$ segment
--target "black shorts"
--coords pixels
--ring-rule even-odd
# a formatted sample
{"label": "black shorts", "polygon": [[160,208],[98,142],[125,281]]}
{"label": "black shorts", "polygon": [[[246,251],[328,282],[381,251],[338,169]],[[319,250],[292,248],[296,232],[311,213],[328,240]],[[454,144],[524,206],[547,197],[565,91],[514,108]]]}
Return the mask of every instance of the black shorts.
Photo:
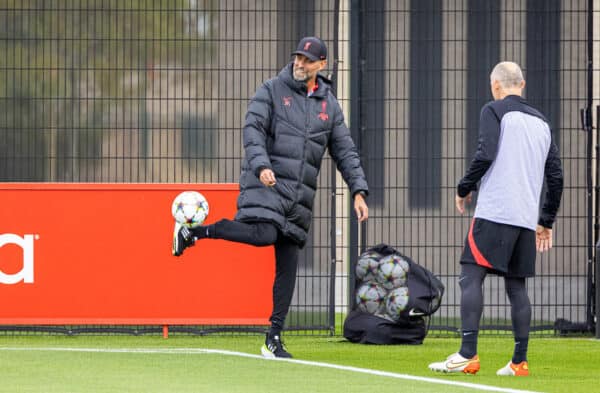
{"label": "black shorts", "polygon": [[502,224],[479,218],[474,218],[471,224],[461,259],[460,263],[472,263],[486,267],[493,273],[509,277],[530,277],[535,276],[535,268],[536,250],[535,231],[517,226]]}

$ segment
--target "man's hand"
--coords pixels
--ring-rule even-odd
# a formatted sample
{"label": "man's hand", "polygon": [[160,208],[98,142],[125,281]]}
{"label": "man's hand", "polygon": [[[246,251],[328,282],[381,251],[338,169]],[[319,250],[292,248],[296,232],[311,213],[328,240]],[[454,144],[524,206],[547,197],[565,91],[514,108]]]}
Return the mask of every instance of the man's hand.
{"label": "man's hand", "polygon": [[472,193],[469,193],[468,195],[463,198],[464,197],[461,197],[457,194],[455,197],[455,204],[457,209],[460,214],[463,214],[465,211],[465,203],[469,203],[470,205],[472,198]]}
{"label": "man's hand", "polygon": [[356,213],[359,222],[367,221],[368,217],[368,207],[363,197],[360,193],[356,193],[354,197],[354,209]]}
{"label": "man's hand", "polygon": [[536,247],[537,251],[542,252],[547,251],[552,248],[552,229],[548,228],[538,225],[536,231]]}
{"label": "man's hand", "polygon": [[271,187],[275,185],[276,183],[275,175],[271,169],[265,168],[260,173],[260,174],[259,180],[266,186]]}

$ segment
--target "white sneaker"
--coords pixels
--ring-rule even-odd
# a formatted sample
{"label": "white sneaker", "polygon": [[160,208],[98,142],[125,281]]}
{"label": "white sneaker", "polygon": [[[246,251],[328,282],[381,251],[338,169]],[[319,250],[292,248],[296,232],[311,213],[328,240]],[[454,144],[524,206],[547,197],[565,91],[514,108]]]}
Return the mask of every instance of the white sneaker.
{"label": "white sneaker", "polygon": [[455,353],[447,357],[446,361],[432,363],[428,366],[430,370],[438,372],[450,373],[461,372],[468,374],[475,374],[479,371],[480,367],[480,361],[478,355],[476,355],[472,358],[469,359],[465,358],[458,353]]}
{"label": "white sneaker", "polygon": [[509,361],[506,366],[498,370],[496,374],[499,376],[528,376],[529,374],[528,362],[524,361],[518,364],[515,364]]}

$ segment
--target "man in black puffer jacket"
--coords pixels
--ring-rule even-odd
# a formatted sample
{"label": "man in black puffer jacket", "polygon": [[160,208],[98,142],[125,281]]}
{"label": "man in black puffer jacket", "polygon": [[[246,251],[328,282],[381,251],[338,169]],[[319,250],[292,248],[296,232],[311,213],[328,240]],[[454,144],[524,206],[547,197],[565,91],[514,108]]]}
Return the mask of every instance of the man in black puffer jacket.
{"label": "man in black puffer jacket", "polygon": [[299,251],[305,244],[312,219],[312,211],[322,159],[327,148],[350,189],[354,202],[354,208],[360,222],[368,219],[368,208],[364,199],[368,193],[368,187],[356,148],[345,124],[342,111],[330,88],[330,81],[318,74],[326,65],[327,50],[324,42],[314,36],[301,39],[296,51],[292,53],[294,60],[281,70],[278,76],[267,81],[259,88],[249,104],[243,132],[245,156],[242,166],[238,211],[233,221],[225,219],[210,225],[190,229],[182,226],[175,231],[173,243],[173,255],[178,256],[198,239],[207,238],[222,239],[260,246],[275,245],[276,272],[273,290],[273,311],[270,318],[271,326],[261,351],[265,357],[292,357],[284,348],[280,337],[294,291]]}

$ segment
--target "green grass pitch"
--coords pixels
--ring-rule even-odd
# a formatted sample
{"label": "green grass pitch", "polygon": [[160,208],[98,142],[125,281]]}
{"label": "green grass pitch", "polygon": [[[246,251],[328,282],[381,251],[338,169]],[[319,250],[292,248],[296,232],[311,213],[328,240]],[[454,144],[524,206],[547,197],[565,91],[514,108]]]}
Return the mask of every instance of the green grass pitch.
{"label": "green grass pitch", "polygon": [[[217,349],[259,355],[263,337],[258,335],[241,336],[189,336],[175,335],[167,339],[157,336],[0,336],[0,392],[242,392],[246,393],[271,391],[298,392],[418,392],[467,392],[486,391],[485,386],[499,388],[494,391],[577,392],[600,392],[598,373],[600,369],[600,341],[589,338],[531,338],[529,348],[530,378],[497,377],[494,372],[510,359],[513,344],[511,338],[481,337],[479,343],[482,370],[476,376],[435,374],[426,369],[429,363],[443,359],[458,348],[460,340],[453,338],[428,338],[420,346],[381,346],[352,344],[337,336],[332,337],[284,336],[288,348],[298,360],[346,366],[448,381],[453,385],[436,384],[426,380],[404,379],[388,375],[373,375],[346,369],[336,369],[317,364],[307,364],[201,352],[197,349]],[[476,386],[460,386],[456,383],[476,384]]]}

